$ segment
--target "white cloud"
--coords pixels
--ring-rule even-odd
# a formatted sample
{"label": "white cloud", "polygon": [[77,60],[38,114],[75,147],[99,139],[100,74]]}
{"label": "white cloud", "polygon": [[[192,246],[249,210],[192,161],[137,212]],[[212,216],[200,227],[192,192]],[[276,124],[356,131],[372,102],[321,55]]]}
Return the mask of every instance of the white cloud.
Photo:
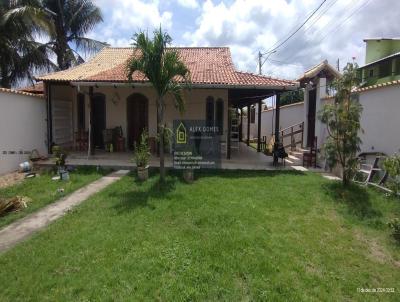
{"label": "white cloud", "polygon": [[176,0],[178,4],[182,5],[181,6],[194,9],[198,7],[199,5],[197,1],[198,0]]}
{"label": "white cloud", "polygon": [[[334,65],[339,57],[342,68],[354,55],[359,63],[363,64],[365,53],[365,46],[362,39],[369,36],[381,36],[392,37],[397,35],[396,25],[400,6],[400,1],[396,0],[379,1],[355,0],[328,0],[322,7],[299,32],[272,55],[270,59],[287,62],[288,64],[268,60],[262,68],[267,74],[289,78],[295,78],[306,69],[326,59]],[[290,1],[280,0],[269,1],[261,0],[236,0],[229,4],[207,0],[202,6],[200,14],[197,19],[195,29],[184,34],[183,39],[189,44],[195,46],[230,46],[235,64],[238,68],[254,72],[257,72],[257,54],[259,50],[264,51],[268,50],[293,32],[321,2],[320,0],[294,0]]]}
{"label": "white cloud", "polygon": [[115,0],[111,2],[106,0],[95,0],[96,4],[102,9],[103,15],[105,20],[95,31],[90,34],[91,37],[108,43],[113,46],[128,46],[131,42],[130,37],[139,30],[147,30],[151,31],[155,28],[162,26],[163,29],[168,30],[172,28],[172,22],[173,14],[169,11],[165,11],[161,12],[160,10],[158,1],[154,1],[150,2],[142,0]]}

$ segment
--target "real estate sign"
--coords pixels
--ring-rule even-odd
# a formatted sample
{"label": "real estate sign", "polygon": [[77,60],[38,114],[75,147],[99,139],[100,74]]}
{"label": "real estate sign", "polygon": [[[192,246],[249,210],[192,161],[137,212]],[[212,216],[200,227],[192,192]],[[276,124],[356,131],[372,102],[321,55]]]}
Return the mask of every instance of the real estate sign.
{"label": "real estate sign", "polygon": [[220,140],[220,131],[219,127],[211,124],[204,120],[174,120],[173,127],[173,167],[176,169],[190,169],[213,168],[219,168],[221,163]]}

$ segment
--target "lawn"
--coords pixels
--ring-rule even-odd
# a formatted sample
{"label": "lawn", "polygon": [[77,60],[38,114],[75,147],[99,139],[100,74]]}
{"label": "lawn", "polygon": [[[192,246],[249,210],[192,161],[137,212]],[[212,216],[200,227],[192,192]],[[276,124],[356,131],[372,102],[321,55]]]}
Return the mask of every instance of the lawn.
{"label": "lawn", "polygon": [[[202,173],[194,184],[185,184],[175,175],[170,175],[165,186],[160,188],[154,175],[147,183],[138,183],[132,175],[125,177],[94,196],[44,231],[0,256],[0,301],[271,301],[398,301],[400,286],[400,248],[391,237],[386,225],[387,220],[400,214],[399,201],[385,197],[383,193],[356,187],[343,191],[338,183],[326,180],[316,174],[289,172],[262,172],[227,171]],[[394,288],[395,293],[359,293],[356,288]]]}
{"label": "lawn", "polygon": [[[7,215],[0,216],[0,228],[41,208],[99,178],[108,171],[102,170],[97,171],[94,167],[80,167],[70,173],[70,181],[66,182],[60,181],[54,181],[51,179],[55,174],[51,171],[45,171],[38,177],[26,179],[21,183],[5,188],[0,188],[0,196],[3,197],[26,196],[30,198],[31,202],[28,203],[28,207],[20,211],[8,213]],[[57,189],[64,189],[63,193],[62,191]]]}

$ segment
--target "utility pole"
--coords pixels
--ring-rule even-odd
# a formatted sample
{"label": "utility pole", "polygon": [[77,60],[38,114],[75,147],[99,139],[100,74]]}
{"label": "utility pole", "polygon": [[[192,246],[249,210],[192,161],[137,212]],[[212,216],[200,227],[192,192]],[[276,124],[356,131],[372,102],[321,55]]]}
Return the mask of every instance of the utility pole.
{"label": "utility pole", "polygon": [[[259,75],[262,75],[262,67],[268,59],[271,54],[276,53],[276,50],[273,50],[265,53],[261,53],[261,51],[259,51],[258,56],[258,67]],[[264,56],[267,55],[263,62],[262,60],[263,56]]]}
{"label": "utility pole", "polygon": [[340,71],[340,61],[338,57],[337,62],[337,71],[341,72]]}

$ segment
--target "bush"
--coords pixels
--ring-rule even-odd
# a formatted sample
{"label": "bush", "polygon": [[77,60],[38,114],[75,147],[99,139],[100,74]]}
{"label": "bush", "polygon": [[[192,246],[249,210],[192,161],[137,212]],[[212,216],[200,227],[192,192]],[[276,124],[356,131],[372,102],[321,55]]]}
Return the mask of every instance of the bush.
{"label": "bush", "polygon": [[388,225],[392,230],[392,235],[400,244],[400,219],[396,218],[394,218],[390,223],[389,221]]}
{"label": "bush", "polygon": [[148,142],[148,135],[146,130],[144,130],[141,135],[139,143],[135,142],[134,147],[134,154],[135,160],[137,167],[146,167],[148,164],[150,157],[150,150]]}
{"label": "bush", "polygon": [[385,171],[388,172],[389,176],[390,176],[388,180],[387,179],[387,184],[388,188],[392,190],[395,195],[399,194],[400,192],[400,155],[396,154],[394,155],[389,157],[385,159],[384,163],[383,163]]}
{"label": "bush", "polygon": [[64,168],[65,166],[67,156],[67,152],[57,145],[54,145],[52,148],[52,153],[53,151],[56,166],[60,169],[60,168]]}

